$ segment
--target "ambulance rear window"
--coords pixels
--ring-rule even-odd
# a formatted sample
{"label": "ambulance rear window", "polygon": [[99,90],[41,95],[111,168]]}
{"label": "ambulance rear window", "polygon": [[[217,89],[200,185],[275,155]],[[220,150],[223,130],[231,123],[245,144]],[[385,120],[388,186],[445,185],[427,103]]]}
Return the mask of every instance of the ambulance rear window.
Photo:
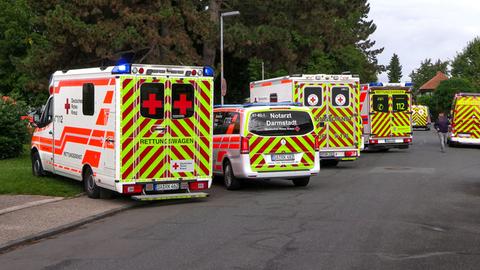
{"label": "ambulance rear window", "polygon": [[140,86],[141,107],[140,111],[142,116],[147,118],[158,119],[164,119],[164,85],[161,83],[145,83]]}
{"label": "ambulance rear window", "polygon": [[264,136],[294,136],[307,134],[313,131],[313,123],[310,114],[302,111],[295,111],[283,110],[281,111],[269,111],[255,112],[250,115],[248,127],[249,131],[257,135]]}
{"label": "ambulance rear window", "polygon": [[304,105],[310,107],[317,107],[322,106],[322,88],[320,87],[305,87],[304,92]]}
{"label": "ambulance rear window", "polygon": [[194,113],[194,89],[193,85],[189,84],[173,84],[172,89],[172,98],[173,102],[172,107],[172,119],[182,119],[192,117]]}
{"label": "ambulance rear window", "polygon": [[332,87],[332,105],[335,107],[345,107],[350,105],[350,92],[349,87],[345,86],[341,86],[343,87]]}
{"label": "ambulance rear window", "polygon": [[389,111],[388,106],[388,95],[373,95],[372,100],[373,110],[377,112],[387,112]]}
{"label": "ambulance rear window", "polygon": [[408,96],[406,95],[393,95],[392,98],[393,104],[392,102],[394,112],[399,112],[406,111],[408,108]]}

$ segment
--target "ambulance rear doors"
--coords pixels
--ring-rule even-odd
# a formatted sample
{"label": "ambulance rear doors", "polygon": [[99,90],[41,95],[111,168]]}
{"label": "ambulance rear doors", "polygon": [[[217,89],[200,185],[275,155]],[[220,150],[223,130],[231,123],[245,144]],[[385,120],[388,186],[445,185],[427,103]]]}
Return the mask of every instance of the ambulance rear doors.
{"label": "ambulance rear doors", "polygon": [[359,85],[351,83],[334,83],[306,81],[298,83],[298,94],[294,93],[294,101],[298,102],[311,109],[314,118],[315,126],[315,133],[317,134],[320,145],[320,155],[321,159],[355,159],[358,155],[359,144],[361,139],[361,128],[359,120],[359,106],[358,102],[359,94]]}
{"label": "ambulance rear doors", "polygon": [[[410,91],[401,89],[399,90],[385,90],[372,88],[370,92],[370,98],[371,134],[373,138],[398,138],[411,137],[412,130],[411,119],[411,95]],[[386,143],[404,143],[394,139],[387,139]]]}
{"label": "ambulance rear doors", "polygon": [[[121,148],[120,159],[121,169],[120,174],[122,182],[132,182],[173,181],[195,179],[208,179],[211,175],[211,138],[212,97],[213,81],[210,77],[188,78],[160,77],[136,75],[121,76],[119,81],[121,90],[120,97],[121,107],[120,124]],[[158,190],[179,189],[178,183],[159,185]]]}

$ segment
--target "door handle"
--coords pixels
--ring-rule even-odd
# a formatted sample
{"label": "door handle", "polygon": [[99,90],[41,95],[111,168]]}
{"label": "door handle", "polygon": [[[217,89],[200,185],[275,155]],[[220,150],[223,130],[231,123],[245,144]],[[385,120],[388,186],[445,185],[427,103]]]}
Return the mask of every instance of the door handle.
{"label": "door handle", "polygon": [[106,138],[106,140],[105,141],[109,143],[113,143],[116,141],[114,139],[110,138]]}
{"label": "door handle", "polygon": [[152,132],[156,132],[165,133],[166,129],[166,127],[158,126],[153,126],[151,129]]}

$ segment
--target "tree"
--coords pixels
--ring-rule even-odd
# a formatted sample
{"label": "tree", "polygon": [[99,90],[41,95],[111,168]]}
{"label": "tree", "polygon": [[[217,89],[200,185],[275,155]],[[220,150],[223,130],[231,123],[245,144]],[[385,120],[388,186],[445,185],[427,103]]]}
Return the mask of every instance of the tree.
{"label": "tree", "polygon": [[476,38],[468,43],[467,47],[461,52],[457,54],[452,63],[452,76],[463,78],[470,81],[475,87],[480,87],[480,38]]}
{"label": "tree", "polygon": [[420,87],[436,75],[437,72],[440,71],[447,75],[448,75],[448,67],[449,61],[442,61],[439,59],[433,64],[431,59],[428,58],[422,61],[419,68],[411,72],[410,75],[413,85],[413,90],[415,95],[417,94]]}
{"label": "tree", "polygon": [[435,91],[433,95],[432,102],[433,108],[430,109],[435,117],[439,112],[444,112],[448,114],[450,112],[453,98],[456,93],[465,92],[478,92],[472,84],[468,80],[461,78],[453,78],[441,82]]}
{"label": "tree", "polygon": [[387,68],[387,71],[389,82],[394,83],[399,83],[402,77],[402,66],[400,65],[400,61],[398,55],[394,53]]}
{"label": "tree", "polygon": [[0,2],[0,93],[12,96],[16,96],[23,94],[21,84],[22,78],[22,74],[16,69],[16,65],[21,59],[25,57],[32,41],[30,37],[33,23],[31,19],[32,13],[25,0],[5,0]]}

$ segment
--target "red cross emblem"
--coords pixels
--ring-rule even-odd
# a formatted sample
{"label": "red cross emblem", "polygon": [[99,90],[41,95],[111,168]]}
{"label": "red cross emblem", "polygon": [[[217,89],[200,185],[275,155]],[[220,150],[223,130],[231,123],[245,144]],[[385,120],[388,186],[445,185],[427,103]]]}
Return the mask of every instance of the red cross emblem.
{"label": "red cross emblem", "polygon": [[344,95],[342,94],[338,94],[335,99],[337,104],[337,105],[342,106],[345,104],[346,99]]}
{"label": "red cross emblem", "polygon": [[162,101],[156,99],[156,94],[152,93],[150,94],[149,95],[149,99],[143,101],[142,106],[144,108],[148,108],[148,114],[152,115],[156,114],[156,109],[158,108],[162,108]]}
{"label": "red cross emblem", "polygon": [[192,102],[187,100],[187,95],[185,94],[180,94],[180,99],[175,101],[174,101],[173,105],[174,109],[179,109],[181,115],[186,115],[187,113],[187,109],[193,108],[192,107]]}
{"label": "red cross emblem", "polygon": [[69,112],[69,108],[70,110],[71,106],[68,101],[68,97],[66,100],[66,102],[64,107],[66,110],[66,114],[70,113]]}
{"label": "red cross emblem", "polygon": [[310,106],[314,106],[318,104],[318,96],[315,94],[310,94],[308,97],[308,103]]}
{"label": "red cross emblem", "polygon": [[173,166],[174,169],[177,170],[179,166],[177,163],[174,163]]}

